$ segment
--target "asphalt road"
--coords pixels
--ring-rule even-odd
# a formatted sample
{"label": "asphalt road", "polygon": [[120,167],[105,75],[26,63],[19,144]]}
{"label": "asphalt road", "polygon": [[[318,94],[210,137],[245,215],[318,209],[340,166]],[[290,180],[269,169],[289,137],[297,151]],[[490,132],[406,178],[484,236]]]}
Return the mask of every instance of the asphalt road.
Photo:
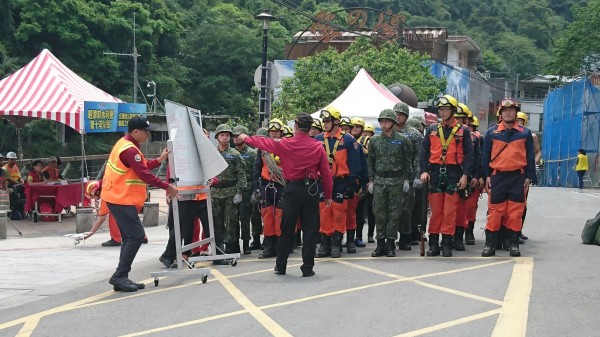
{"label": "asphalt road", "polygon": [[[419,257],[417,248],[407,252],[398,252],[395,258],[370,258],[374,243],[359,250],[358,254],[343,254],[341,259],[320,259],[315,268],[317,276],[309,278],[301,278],[299,251],[291,255],[287,276],[273,275],[274,260],[258,260],[255,253],[242,257],[236,267],[222,266],[211,268],[207,283],[203,285],[198,274],[162,278],[158,287],[154,286],[149,272],[165,270],[156,257],[137,260],[130,278],[145,281],[146,289],[133,293],[114,293],[107,282],[113,268],[98,270],[82,279],[69,281],[53,286],[55,291],[41,299],[0,310],[0,336],[234,336],[511,336],[599,336],[595,322],[600,307],[597,282],[600,272],[596,259],[600,247],[580,244],[580,235],[584,222],[600,211],[600,192],[578,193],[576,189],[536,188],[531,190],[524,233],[530,238],[521,248],[522,258],[511,258],[504,250],[491,258],[481,258],[486,198],[481,200],[476,229],[477,244],[462,252],[455,252],[452,258],[435,258]],[[42,273],[46,266],[36,265]]]}

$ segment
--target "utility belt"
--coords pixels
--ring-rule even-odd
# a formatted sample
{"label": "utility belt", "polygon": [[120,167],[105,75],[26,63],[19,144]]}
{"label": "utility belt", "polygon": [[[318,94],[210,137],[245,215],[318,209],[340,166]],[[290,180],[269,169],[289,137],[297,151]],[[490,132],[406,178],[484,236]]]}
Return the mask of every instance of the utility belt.
{"label": "utility belt", "polygon": [[503,171],[493,170],[492,175],[507,175],[524,174],[525,172],[524,168],[516,170],[510,171]]}
{"label": "utility belt", "polygon": [[383,178],[402,178],[403,176],[403,172],[401,171],[377,171],[375,175],[378,177]]}
{"label": "utility belt", "polygon": [[333,183],[336,184],[343,183],[347,183],[348,181],[348,176],[344,176],[342,177],[334,177],[333,179]]}
{"label": "utility belt", "polygon": [[458,164],[437,164],[429,163],[428,170],[431,173],[438,173],[445,174],[447,171],[458,172],[462,173],[462,165]]}
{"label": "utility belt", "polygon": [[235,181],[220,181],[216,184],[211,186],[213,187],[211,188],[221,189],[236,186],[237,182]]}
{"label": "utility belt", "polygon": [[294,180],[286,180],[286,182],[287,184],[302,185],[308,186],[317,182],[318,182],[318,179],[306,178],[302,179]]}

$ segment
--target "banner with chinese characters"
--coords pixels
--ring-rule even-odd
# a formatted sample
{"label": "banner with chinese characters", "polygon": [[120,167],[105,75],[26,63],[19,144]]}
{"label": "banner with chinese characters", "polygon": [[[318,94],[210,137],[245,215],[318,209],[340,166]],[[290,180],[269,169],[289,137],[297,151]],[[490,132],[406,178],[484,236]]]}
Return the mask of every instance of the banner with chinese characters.
{"label": "banner with chinese characters", "polygon": [[142,104],[126,103],[89,102],[85,101],[84,104],[84,121],[85,133],[118,132],[126,132],[128,120],[136,115],[145,114],[146,112],[146,105]]}

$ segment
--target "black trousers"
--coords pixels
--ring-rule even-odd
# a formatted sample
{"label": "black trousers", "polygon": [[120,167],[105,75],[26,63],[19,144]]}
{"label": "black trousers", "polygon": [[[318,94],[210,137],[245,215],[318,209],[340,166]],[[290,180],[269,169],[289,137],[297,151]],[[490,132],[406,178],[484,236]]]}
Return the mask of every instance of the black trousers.
{"label": "black trousers", "polygon": [[122,242],[118,267],[113,275],[114,278],[128,277],[133,262],[141,246],[145,236],[145,232],[142,224],[138,216],[138,211],[136,207],[131,205],[120,205],[107,202],[110,213],[114,216],[122,236]]}
{"label": "black trousers", "polygon": [[300,183],[291,182],[285,185],[283,192],[282,210],[281,233],[278,243],[276,264],[278,271],[285,271],[287,264],[289,253],[294,246],[294,237],[297,219],[299,218],[303,235],[303,239],[302,254],[303,264],[300,268],[304,274],[313,270],[317,238],[320,226],[319,207],[319,194],[316,185],[310,186]]}
{"label": "black trousers", "polygon": [[363,236],[363,230],[365,222],[365,213],[366,195],[359,199],[355,213],[356,215],[356,225],[357,223],[355,238],[358,239],[362,240]]}
{"label": "black trousers", "polygon": [[[181,238],[186,245],[193,242],[193,235],[195,219],[197,216],[200,220],[202,225],[203,231],[207,237],[210,235],[209,228],[207,206],[206,200],[196,201],[198,200],[188,200],[184,201],[179,201],[178,204],[180,230]],[[176,256],[176,249],[174,223],[172,206],[170,203],[167,225],[169,229],[169,239],[163,255],[165,258],[173,260]],[[191,255],[191,251],[185,251],[183,255]]]}

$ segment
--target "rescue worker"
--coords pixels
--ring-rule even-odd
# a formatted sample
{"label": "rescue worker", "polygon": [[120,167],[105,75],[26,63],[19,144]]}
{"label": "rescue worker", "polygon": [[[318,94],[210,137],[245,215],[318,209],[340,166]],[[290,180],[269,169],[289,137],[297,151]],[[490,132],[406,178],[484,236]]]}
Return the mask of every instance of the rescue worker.
{"label": "rescue worker", "polygon": [[363,132],[366,124],[363,118],[356,117],[351,120],[353,126],[351,133],[363,150],[358,152],[361,158],[361,178],[362,178],[360,191],[357,191],[358,202],[356,206],[355,215],[356,228],[355,235],[355,247],[366,247],[366,246],[362,239],[363,237],[363,230],[365,222],[365,215],[364,211],[368,193],[365,185],[368,183],[368,168],[367,159],[368,149],[367,147],[370,140],[370,136],[363,136]]}
{"label": "rescue worker", "polygon": [[440,97],[437,105],[441,120],[438,124],[433,124],[427,128],[422,145],[420,159],[421,181],[430,182],[428,200],[431,210],[431,217],[429,223],[429,249],[426,256],[438,256],[440,252],[439,237],[442,233],[442,256],[451,257],[459,195],[459,191],[465,189],[468,184],[468,177],[473,164],[473,147],[468,128],[459,123],[454,117],[458,107],[458,103],[456,99],[448,94]]}
{"label": "rescue worker", "polygon": [[373,137],[369,143],[368,170],[369,177],[368,190],[374,197],[374,211],[377,227],[377,248],[372,252],[371,257],[385,256],[390,257],[395,256],[395,240],[397,235],[404,195],[409,189],[409,177],[412,173],[411,150],[410,140],[403,134],[395,130],[394,126],[398,123],[396,113],[391,109],[385,109],[380,114],[378,120],[381,127],[382,133]]}
{"label": "rescue worker", "polygon": [[9,195],[10,207],[11,211],[17,211],[22,212],[23,210],[21,206],[20,200],[25,199],[24,186],[24,182],[21,176],[19,167],[16,163],[17,159],[16,153],[12,152],[8,152],[6,156],[7,162],[2,168],[4,172],[5,187],[12,190]]}
{"label": "rescue worker", "polygon": [[311,128],[309,132],[309,135],[312,139],[313,138],[317,135],[323,132],[323,124],[320,118],[314,118]]}
{"label": "rescue worker", "polygon": [[324,124],[325,132],[315,137],[324,147],[327,155],[333,181],[333,201],[331,207],[326,207],[325,198],[321,196],[320,213],[320,231],[322,238],[317,257],[323,257],[330,256],[334,258],[341,258],[341,246],[342,238],[346,229],[347,210],[348,204],[347,198],[354,195],[357,188],[356,183],[360,178],[360,159],[358,151],[359,146],[355,139],[349,134],[343,133],[340,127],[341,112],[331,105],[320,111],[320,116]]}
{"label": "rescue worker", "polygon": [[230,140],[233,135],[233,130],[228,124],[222,124],[217,126],[215,133],[215,137],[218,141],[217,149],[228,164],[227,168],[217,176],[218,183],[211,185],[212,203],[215,233],[215,239],[217,247],[222,250],[225,244],[225,254],[235,253],[239,253],[239,229],[238,206],[243,200],[243,193],[247,185],[247,181],[244,164],[240,154],[238,151],[230,147]]}
{"label": "rescue worker", "polygon": [[241,238],[243,243],[242,248],[244,254],[251,254],[250,246],[251,230],[252,228],[252,236],[260,236],[262,229],[262,222],[257,208],[252,200],[257,200],[253,195],[253,169],[257,154],[256,150],[249,147],[239,138],[239,134],[248,134],[248,129],[240,124],[233,128],[233,139],[236,150],[240,153],[246,173],[247,185],[243,192],[243,197],[242,201],[238,206],[239,216],[241,231]]}
{"label": "rescue worker", "polygon": [[[251,250],[257,250],[262,249],[261,238],[259,237],[263,234],[263,229],[262,218],[260,210],[260,204],[261,200],[259,188],[260,182],[260,170],[256,175],[253,168],[256,162],[252,164],[253,169],[252,172],[252,188],[253,192],[251,201],[253,210],[253,213],[258,213],[258,219],[261,221],[256,225],[252,222],[252,242],[250,245]],[[263,127],[257,129],[255,135],[263,137],[268,137],[269,133],[267,129]],[[260,150],[257,149],[257,159],[260,155]]]}
{"label": "rescue worker", "polygon": [[[277,251],[278,241],[281,234],[281,201],[283,190],[284,181],[280,158],[269,152],[258,150],[256,159],[253,170],[254,179],[253,180],[255,191],[259,191],[258,199],[262,200],[260,211],[262,218],[264,238],[264,249],[259,258],[268,258],[277,256]],[[269,138],[278,140],[283,138],[284,132],[284,123],[279,119],[276,118],[269,121],[267,129],[268,129]]]}
{"label": "rescue worker", "polygon": [[293,137],[294,135],[293,130],[288,125],[284,125],[284,137],[286,138]]}
{"label": "rescue worker", "polygon": [[[419,175],[419,182],[413,182],[414,200],[414,205],[412,210],[411,219],[411,245],[418,245],[420,240],[420,236],[419,225],[426,226],[427,219],[422,219],[422,207],[428,207],[422,204],[422,195],[423,191],[422,187],[422,183]],[[417,130],[419,133],[421,141],[420,140],[418,151],[420,152],[421,148],[421,144],[423,139],[423,127],[421,123],[416,117],[411,117],[407,120],[406,124],[411,127]],[[420,169],[418,171],[420,174]]]}
{"label": "rescue worker", "polygon": [[122,243],[118,267],[109,281],[116,291],[134,292],[145,287],[144,283],[133,283],[128,277],[134,259],[145,237],[144,229],[138,215],[147,197],[147,191],[146,184],[167,190],[170,197],[177,197],[178,193],[176,187],[162,181],[157,177],[151,174],[150,170],[156,168],[167,158],[169,151],[165,148],[159,158],[147,161],[138,145],[148,140],[151,127],[147,117],[139,114],[128,121],[128,134],[117,141],[109,156],[103,179],[101,198],[106,204],[110,212],[115,218],[122,237]]}
{"label": "rescue worker", "polygon": [[[532,131],[533,143],[534,143],[535,163],[536,165],[540,165],[541,161],[541,151],[538,138],[536,133]],[[528,117],[526,113],[519,111],[517,114],[517,123],[522,126],[527,127],[528,125]],[[520,242],[518,243],[524,243],[524,240],[526,240],[529,238],[521,233],[519,234]],[[524,223],[527,212],[527,207],[526,205],[523,215],[522,219]]]}
{"label": "rescue worker", "polygon": [[406,172],[406,177],[409,181],[409,187],[408,191],[404,192],[403,204],[401,206],[400,222],[398,226],[398,230],[400,235],[397,247],[401,250],[411,250],[411,246],[412,220],[411,218],[415,203],[415,185],[420,186],[419,156],[419,152],[423,137],[421,133],[406,124],[409,117],[409,106],[405,103],[401,102],[394,105],[393,109],[397,116],[397,123],[395,126],[396,131],[400,132],[408,138],[411,149],[410,159],[412,164],[410,172]]}
{"label": "rescue worker", "polygon": [[351,117],[343,116],[342,115],[339,126],[342,131],[348,134],[351,134],[351,132],[353,125],[350,118]]}
{"label": "rescue worker", "polygon": [[[272,151],[274,155],[282,157],[283,173],[286,183],[284,188],[283,211],[281,226],[281,239],[277,248],[278,255],[274,270],[277,275],[285,275],[289,253],[293,246],[293,237],[298,219],[300,219],[301,228],[304,235],[304,241],[302,249],[302,257],[303,263],[300,268],[304,277],[310,277],[315,275],[314,268],[315,247],[319,225],[319,190],[323,190],[325,207],[330,208],[332,203],[332,178],[329,170],[327,157],[320,143],[312,140],[308,134],[313,121],[309,114],[298,114],[295,119],[295,137],[279,140],[256,137],[239,136],[249,145],[267,151]],[[322,187],[319,187],[318,176],[322,178]]]}
{"label": "rescue worker", "polygon": [[[479,189],[479,182],[481,167],[481,155],[479,142],[475,135],[472,133],[470,134],[473,147],[473,165],[470,170],[470,174],[468,178],[468,186],[463,190],[459,190],[459,201],[457,210],[456,225],[453,246],[456,251],[465,251],[464,239],[464,235],[468,227],[468,201],[475,189]],[[463,103],[458,103],[457,112],[454,116],[458,122],[467,127],[468,127],[472,116],[472,114],[468,106]]]}
{"label": "rescue worker", "polygon": [[[368,239],[368,243],[375,243],[374,236],[375,226],[376,224],[375,217],[373,213],[373,193],[366,193],[365,201],[367,214],[367,221],[368,229],[367,233]],[[368,154],[368,143],[373,136],[375,132],[375,126],[371,123],[366,123],[363,132],[364,142],[363,149],[367,149],[367,156]],[[361,233],[362,236],[362,230]]]}
{"label": "rescue worker", "polygon": [[[474,144],[474,150],[476,143],[479,148],[479,159],[475,161],[475,165],[479,166],[479,184],[478,188],[474,188],[467,201],[467,227],[465,230],[465,241],[466,245],[475,245],[474,228],[476,220],[476,215],[478,207],[478,203],[483,189],[484,189],[484,181],[481,166],[481,151],[483,147],[483,137],[477,129],[479,126],[479,119],[471,114],[470,119],[469,127]],[[473,152],[476,154],[477,150]]]}
{"label": "rescue worker", "polygon": [[516,257],[521,255],[519,248],[519,233],[522,228],[522,218],[525,208],[527,192],[531,183],[536,183],[535,159],[533,139],[531,131],[525,127],[519,125],[516,121],[519,106],[516,100],[509,98],[505,98],[500,102],[497,114],[500,118],[499,124],[492,127],[486,132],[482,154],[483,170],[489,195],[488,202],[488,214],[486,228],[486,242],[481,256],[486,257],[495,255],[495,248],[496,235],[499,230],[504,217],[510,246],[509,245],[510,256]]}

